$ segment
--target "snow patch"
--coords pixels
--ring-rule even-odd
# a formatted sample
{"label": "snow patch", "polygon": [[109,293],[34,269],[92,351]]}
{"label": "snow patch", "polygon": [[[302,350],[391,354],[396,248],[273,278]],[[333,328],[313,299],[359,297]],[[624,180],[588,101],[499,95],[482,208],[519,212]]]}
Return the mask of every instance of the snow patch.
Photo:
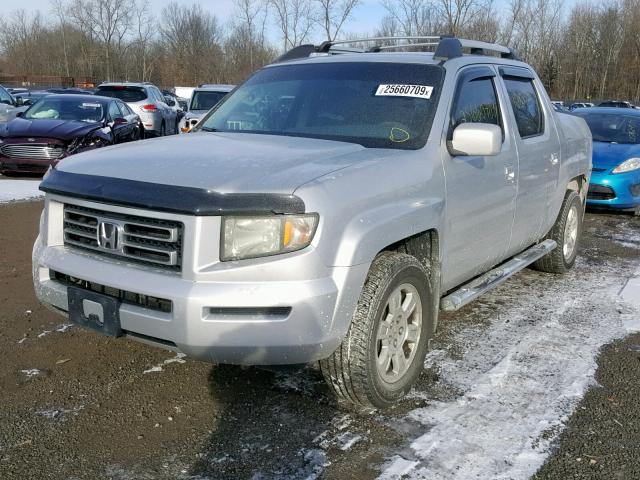
{"label": "snow patch", "polygon": [[27,369],[21,370],[21,374],[22,372],[27,378],[28,379],[32,378],[42,373],[41,372],[39,369],[32,368],[34,369]]}
{"label": "snow patch", "polygon": [[638,270],[633,277],[629,278],[626,284],[621,291],[620,296],[627,302],[633,305],[640,310],[640,270]]}
{"label": "snow patch", "polygon": [[386,466],[382,475],[378,476],[380,480],[392,480],[400,478],[404,475],[408,474],[412,470],[420,463],[414,460],[408,460],[400,456],[395,455],[391,460]]}
{"label": "snow patch", "polygon": [[83,405],[69,409],[61,408],[42,410],[36,412],[40,415],[50,420],[65,421],[68,415],[77,416],[78,414],[84,407]]}
{"label": "snow patch", "polygon": [[43,196],[43,192],[38,190],[40,180],[0,180],[0,203],[12,202],[33,199]]}
{"label": "snow patch", "polygon": [[187,363],[184,359],[187,355],[183,353],[177,353],[175,357],[164,360],[162,363],[143,371],[143,374],[158,372],[163,372],[163,366],[173,363]]}
{"label": "snow patch", "polygon": [[[427,363],[438,368],[441,382],[461,395],[451,400],[435,402],[408,413],[408,419],[418,424],[422,434],[411,443],[414,459],[395,456],[383,468],[382,479],[412,478],[436,478],[440,480],[453,480],[473,478],[526,479],[536,472],[548,456],[551,445],[588,387],[593,384],[597,356],[602,345],[640,329],[640,309],[631,304],[637,296],[635,283],[629,282],[619,297],[620,283],[637,267],[630,265],[590,265],[581,259],[572,272],[560,278],[537,274],[542,288],[531,289],[522,276],[516,277],[499,289],[483,297],[485,302],[503,305],[497,315],[488,312],[489,326],[460,324],[451,343],[459,348],[434,349],[427,357]],[[483,306],[479,305],[459,314],[473,315]]]}

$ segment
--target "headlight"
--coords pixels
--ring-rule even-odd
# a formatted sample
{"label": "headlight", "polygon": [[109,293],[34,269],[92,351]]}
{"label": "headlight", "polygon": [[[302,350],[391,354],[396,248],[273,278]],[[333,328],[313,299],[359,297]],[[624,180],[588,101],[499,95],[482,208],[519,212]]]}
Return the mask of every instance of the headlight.
{"label": "headlight", "polygon": [[619,165],[611,172],[615,174],[619,173],[623,173],[635,170],[640,169],[640,158],[630,158]]}
{"label": "headlight", "polygon": [[267,216],[257,217],[223,217],[222,227],[221,256],[222,261],[236,260],[267,256],[299,250],[306,247],[311,243],[318,224],[318,214],[305,214],[303,215]]}

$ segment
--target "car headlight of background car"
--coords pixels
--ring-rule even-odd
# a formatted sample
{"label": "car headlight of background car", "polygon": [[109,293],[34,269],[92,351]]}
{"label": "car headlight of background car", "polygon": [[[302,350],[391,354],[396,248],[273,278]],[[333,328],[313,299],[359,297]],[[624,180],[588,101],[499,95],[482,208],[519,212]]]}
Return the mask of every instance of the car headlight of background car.
{"label": "car headlight of background car", "polygon": [[611,172],[615,174],[620,173],[624,173],[640,169],[640,158],[630,158],[619,165]]}
{"label": "car headlight of background car", "polygon": [[305,248],[311,243],[318,224],[318,214],[304,214],[302,215],[265,216],[250,216],[224,217],[222,223],[221,260],[226,261],[261,257],[296,251]]}

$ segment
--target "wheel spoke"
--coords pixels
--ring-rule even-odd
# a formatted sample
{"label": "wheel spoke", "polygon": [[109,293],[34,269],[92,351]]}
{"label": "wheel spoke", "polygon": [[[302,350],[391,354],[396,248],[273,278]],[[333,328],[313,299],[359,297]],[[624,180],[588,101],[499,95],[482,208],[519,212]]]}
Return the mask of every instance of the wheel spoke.
{"label": "wheel spoke", "polygon": [[405,320],[409,318],[412,315],[416,308],[416,302],[413,293],[407,293],[404,301],[402,305],[402,312],[403,310]]}
{"label": "wheel spoke", "polygon": [[390,347],[387,345],[383,345],[378,356],[377,361],[380,369],[384,372],[388,372],[392,358],[390,352]]}
{"label": "wheel spoke", "polygon": [[400,347],[393,352],[392,356],[393,370],[396,375],[403,375],[407,367],[406,363],[406,359],[403,351]]}
{"label": "wheel spoke", "polygon": [[394,316],[401,313],[401,296],[402,292],[398,289],[391,294],[388,305],[389,310]]}

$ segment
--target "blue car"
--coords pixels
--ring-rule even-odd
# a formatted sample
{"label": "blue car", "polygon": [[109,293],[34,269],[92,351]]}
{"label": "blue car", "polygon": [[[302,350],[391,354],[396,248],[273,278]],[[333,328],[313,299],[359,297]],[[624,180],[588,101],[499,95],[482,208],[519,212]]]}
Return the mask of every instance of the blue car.
{"label": "blue car", "polygon": [[613,108],[602,108],[596,107],[573,112],[586,120],[593,137],[593,163],[592,174],[588,192],[587,205],[593,207],[608,207],[617,209],[634,211],[636,215],[640,215],[640,110]]}

